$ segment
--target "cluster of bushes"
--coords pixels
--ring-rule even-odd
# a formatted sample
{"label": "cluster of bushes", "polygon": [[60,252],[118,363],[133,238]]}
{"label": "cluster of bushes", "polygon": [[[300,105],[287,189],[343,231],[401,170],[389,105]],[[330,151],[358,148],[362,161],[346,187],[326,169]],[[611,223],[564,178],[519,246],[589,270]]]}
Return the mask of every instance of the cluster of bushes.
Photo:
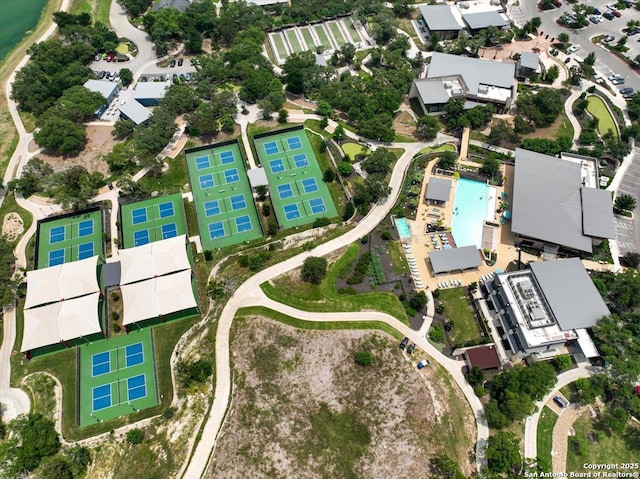
{"label": "cluster of bushes", "polygon": [[252,271],[259,271],[264,267],[264,263],[271,258],[271,252],[267,251],[262,251],[254,254],[244,255],[240,255],[238,258],[238,262],[241,267],[249,268]]}
{"label": "cluster of bushes", "polygon": [[368,252],[363,253],[356,264],[355,269],[352,275],[346,280],[347,284],[352,285],[361,284],[364,278],[367,273],[372,260],[372,256],[370,252],[366,251]]}
{"label": "cluster of bushes", "polygon": [[372,252],[370,264],[367,270],[367,274],[370,278],[371,285],[379,285],[383,284],[386,280],[385,276],[384,271],[380,257],[376,254]]}
{"label": "cluster of bushes", "polygon": [[210,377],[213,371],[213,366],[211,362],[204,359],[200,359],[193,362],[178,361],[176,365],[176,372],[177,378],[183,388],[187,388],[194,384],[202,384]]}

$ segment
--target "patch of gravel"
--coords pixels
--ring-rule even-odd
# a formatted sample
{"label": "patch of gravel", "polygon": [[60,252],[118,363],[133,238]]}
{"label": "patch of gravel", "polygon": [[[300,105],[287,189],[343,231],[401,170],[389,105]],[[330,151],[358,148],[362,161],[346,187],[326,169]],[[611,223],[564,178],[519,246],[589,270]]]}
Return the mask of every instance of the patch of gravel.
{"label": "patch of gravel", "polygon": [[[380,332],[343,330],[331,331],[300,330],[263,318],[255,317],[234,322],[231,347],[235,386],[230,411],[217,444],[213,460],[204,477],[211,478],[242,478],[251,477],[306,478],[345,477],[344,469],[337,470],[342,447],[351,448],[353,443],[336,444],[329,439],[321,448],[312,442],[319,437],[311,419],[325,404],[334,416],[347,412],[354,422],[366,425],[370,433],[370,441],[350,467],[348,477],[376,478],[387,477],[428,477],[429,459],[439,452],[444,452],[458,462],[466,475],[473,469],[470,461],[475,435],[475,424],[467,404],[457,388],[441,378],[436,366],[419,372],[414,366],[422,354],[416,350],[411,362],[400,352],[394,339]],[[356,366],[353,356],[364,344],[373,352],[374,364],[368,367]],[[452,445],[453,435],[465,438]]]}
{"label": "patch of gravel", "polygon": [[2,234],[5,235],[8,241],[15,241],[24,231],[24,224],[22,218],[16,213],[12,212],[5,215],[3,219],[2,228]]}

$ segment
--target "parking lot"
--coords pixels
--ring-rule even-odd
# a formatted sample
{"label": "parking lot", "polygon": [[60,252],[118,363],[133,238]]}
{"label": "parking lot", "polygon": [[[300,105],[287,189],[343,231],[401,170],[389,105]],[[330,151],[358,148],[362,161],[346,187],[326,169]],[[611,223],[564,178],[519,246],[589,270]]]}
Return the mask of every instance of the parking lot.
{"label": "parking lot", "polygon": [[[640,233],[640,215],[636,213],[633,219],[622,216],[616,215],[615,219],[616,235],[621,255],[630,251],[640,251],[640,245],[638,242],[636,233]],[[618,194],[628,194],[638,199],[638,193],[640,190],[640,149],[636,148],[634,153],[634,157],[623,178],[618,189]]]}

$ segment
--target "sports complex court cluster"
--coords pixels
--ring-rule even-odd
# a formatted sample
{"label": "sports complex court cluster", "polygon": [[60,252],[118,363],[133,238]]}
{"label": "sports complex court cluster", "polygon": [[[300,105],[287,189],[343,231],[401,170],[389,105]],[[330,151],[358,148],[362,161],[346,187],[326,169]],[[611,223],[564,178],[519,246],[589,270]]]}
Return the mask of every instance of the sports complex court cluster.
{"label": "sports complex court cluster", "polygon": [[[309,224],[320,218],[336,218],[337,212],[316,157],[302,126],[254,136],[254,147],[261,166],[247,170],[240,145],[234,140],[187,150],[186,157],[192,192],[168,194],[134,201],[122,200],[119,205],[118,232],[112,231],[105,208],[97,206],[82,211],[49,217],[38,222],[34,258],[34,270],[27,272],[27,290],[23,312],[24,320],[21,351],[29,359],[71,348],[76,350],[75,421],[77,426],[84,427],[159,405],[161,401],[154,348],[154,332],[159,324],[198,315],[200,309],[192,265],[193,261],[184,203],[192,197],[202,250],[210,250],[262,238],[264,233],[253,196],[257,186],[267,186],[279,228],[285,229]],[[122,316],[115,319],[125,330],[120,332],[109,325],[114,300],[122,304]],[[119,250],[110,255],[106,246],[115,234],[118,238]]]}

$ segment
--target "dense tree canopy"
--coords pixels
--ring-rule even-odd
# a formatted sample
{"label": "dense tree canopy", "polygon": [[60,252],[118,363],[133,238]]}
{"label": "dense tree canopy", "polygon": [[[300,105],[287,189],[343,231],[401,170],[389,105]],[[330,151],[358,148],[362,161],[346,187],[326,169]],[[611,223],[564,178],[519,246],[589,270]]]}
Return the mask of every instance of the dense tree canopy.
{"label": "dense tree canopy", "polygon": [[526,91],[521,93],[516,102],[516,106],[520,114],[535,123],[536,127],[545,127],[552,124],[564,110],[564,99],[561,91],[553,88],[541,88],[536,92]]}
{"label": "dense tree canopy", "polygon": [[324,258],[311,256],[305,259],[303,265],[301,272],[301,276],[304,281],[314,284],[320,284],[326,275],[327,269],[327,260]]}
{"label": "dense tree canopy", "polygon": [[39,414],[32,414],[24,416],[20,416],[9,423],[8,428],[10,432],[9,438],[0,444],[0,469],[11,477],[35,470],[44,458],[54,455],[60,449],[60,440],[52,422]]}

